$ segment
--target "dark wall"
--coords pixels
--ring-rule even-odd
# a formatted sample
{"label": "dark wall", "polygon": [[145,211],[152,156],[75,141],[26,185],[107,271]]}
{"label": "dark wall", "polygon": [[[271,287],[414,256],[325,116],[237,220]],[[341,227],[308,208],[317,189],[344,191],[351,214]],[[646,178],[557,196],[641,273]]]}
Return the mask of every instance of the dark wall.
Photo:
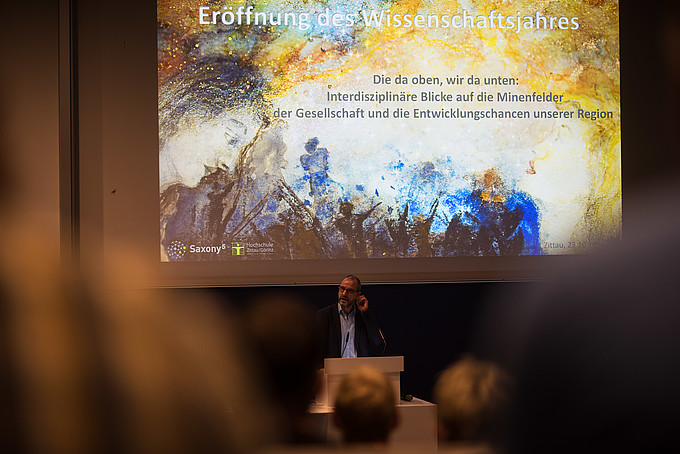
{"label": "dark wall", "polygon": [[[387,341],[386,355],[405,356],[405,368],[401,382],[402,394],[410,393],[416,397],[431,401],[432,389],[437,376],[447,365],[456,360],[464,353],[473,351],[478,339],[478,327],[481,319],[490,305],[503,299],[503,295],[511,295],[508,302],[512,303],[513,295],[529,292],[534,283],[492,283],[383,284],[377,285],[364,284],[361,291],[369,299],[369,306],[378,321]],[[226,305],[242,308],[258,296],[279,293],[299,298],[318,308],[337,302],[337,287],[333,285],[322,286],[249,288],[217,288],[213,290]]]}
{"label": "dark wall", "polygon": [[624,198],[624,206],[630,199],[630,195],[652,184],[676,179],[680,166],[677,136],[680,119],[680,86],[677,81],[680,76],[680,3],[669,0],[663,0],[654,3],[654,20],[645,20],[640,3],[631,2],[621,5],[620,14],[622,157]]}

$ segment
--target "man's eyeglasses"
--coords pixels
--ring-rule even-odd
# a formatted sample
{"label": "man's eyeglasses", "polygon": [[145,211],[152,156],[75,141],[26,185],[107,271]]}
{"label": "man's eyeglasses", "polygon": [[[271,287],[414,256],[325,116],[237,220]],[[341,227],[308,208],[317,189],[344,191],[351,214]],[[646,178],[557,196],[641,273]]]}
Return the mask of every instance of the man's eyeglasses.
{"label": "man's eyeglasses", "polygon": [[357,292],[355,289],[343,287],[344,286],[339,286],[339,292],[345,292],[349,294],[352,294]]}

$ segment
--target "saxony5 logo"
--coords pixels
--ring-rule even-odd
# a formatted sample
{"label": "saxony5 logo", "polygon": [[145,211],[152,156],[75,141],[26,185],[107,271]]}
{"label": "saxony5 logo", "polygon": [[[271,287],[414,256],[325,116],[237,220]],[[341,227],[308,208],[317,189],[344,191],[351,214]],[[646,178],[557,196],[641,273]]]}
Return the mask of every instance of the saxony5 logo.
{"label": "saxony5 logo", "polygon": [[182,242],[178,240],[173,240],[169,245],[166,250],[168,256],[170,260],[177,261],[182,260],[185,254],[187,249],[186,245]]}

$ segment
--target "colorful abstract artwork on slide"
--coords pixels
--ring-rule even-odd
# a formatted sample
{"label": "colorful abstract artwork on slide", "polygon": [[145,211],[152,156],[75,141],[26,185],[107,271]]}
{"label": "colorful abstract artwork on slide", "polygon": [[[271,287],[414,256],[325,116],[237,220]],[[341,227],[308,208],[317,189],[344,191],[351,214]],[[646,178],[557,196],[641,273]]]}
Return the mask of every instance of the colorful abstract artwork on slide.
{"label": "colorful abstract artwork on slide", "polygon": [[161,261],[282,260],[333,258],[387,258],[580,254],[621,235],[621,178],[620,81],[618,2],[602,0],[482,1],[404,0],[328,1],[158,1],[158,91]]}

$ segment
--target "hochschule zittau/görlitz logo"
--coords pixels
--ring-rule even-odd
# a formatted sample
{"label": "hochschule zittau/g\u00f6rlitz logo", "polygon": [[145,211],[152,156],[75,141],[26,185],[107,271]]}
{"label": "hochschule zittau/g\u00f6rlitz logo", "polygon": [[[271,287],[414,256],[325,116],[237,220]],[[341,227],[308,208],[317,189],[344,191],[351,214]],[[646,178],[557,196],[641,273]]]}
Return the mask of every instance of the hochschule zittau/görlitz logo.
{"label": "hochschule zittau/g\u00f6rlitz logo", "polygon": [[231,243],[231,247],[232,255],[238,256],[245,255],[245,244],[240,242],[233,242]]}

